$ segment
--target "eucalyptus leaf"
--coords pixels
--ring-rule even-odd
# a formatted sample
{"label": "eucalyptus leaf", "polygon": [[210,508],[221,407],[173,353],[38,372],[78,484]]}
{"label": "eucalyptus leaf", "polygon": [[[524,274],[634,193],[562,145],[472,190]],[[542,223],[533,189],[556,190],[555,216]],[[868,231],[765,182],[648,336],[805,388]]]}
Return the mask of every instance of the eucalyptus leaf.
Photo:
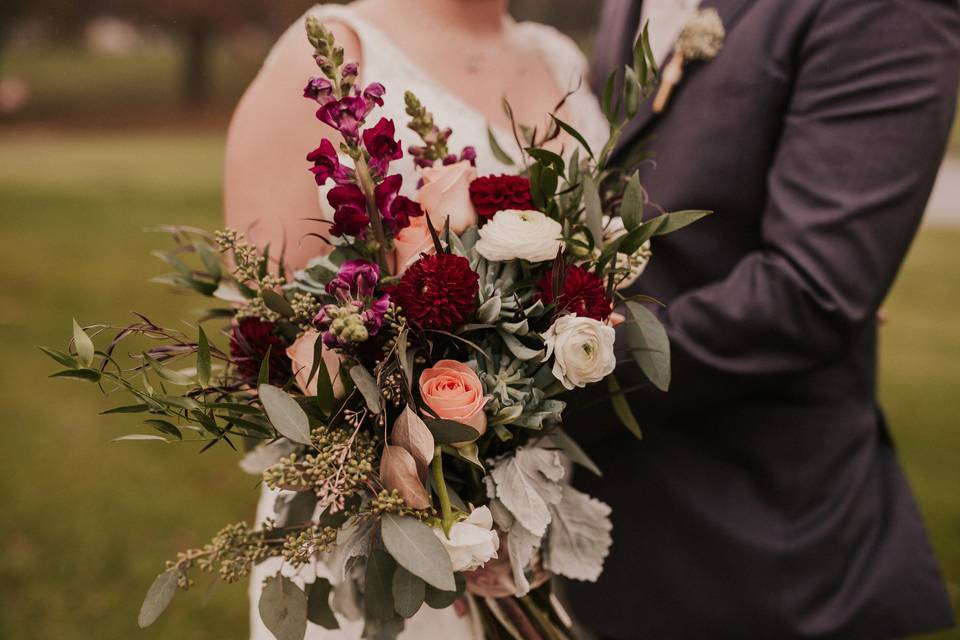
{"label": "eucalyptus leaf", "polygon": [[425,596],[425,602],[430,608],[440,610],[448,608],[452,605],[461,597],[465,591],[465,580],[462,574],[455,574],[455,589],[451,591],[438,589],[428,584],[426,585]]}
{"label": "eucalyptus leaf", "polygon": [[583,195],[585,210],[585,224],[590,233],[595,244],[598,248],[602,249],[603,245],[603,228],[602,215],[603,217],[602,204],[597,183],[592,176],[585,176],[582,182],[583,186]]}
{"label": "eucalyptus leaf", "polygon": [[615,376],[612,374],[607,377],[608,388],[611,393],[611,403],[618,418],[625,427],[638,439],[642,439],[642,431],[625,396],[623,395],[621,387]]}
{"label": "eucalyptus leaf", "polygon": [[284,296],[271,289],[262,289],[261,295],[267,308],[279,314],[285,318],[292,317],[295,313],[291,305]]}
{"label": "eucalyptus leaf", "polygon": [[350,376],[366,402],[368,409],[375,414],[379,414],[382,410],[383,406],[381,393],[376,381],[370,372],[362,365],[354,365],[349,371]]}
{"label": "eucalyptus leaf", "polygon": [[143,422],[145,424],[154,428],[161,432],[171,436],[178,440],[182,440],[182,433],[178,427],[169,421],[158,419],[150,419]]}
{"label": "eucalyptus leaf", "polygon": [[644,204],[643,191],[639,177],[639,173],[635,173],[628,179],[624,194],[620,210],[620,214],[624,224],[625,229],[629,232],[639,227],[642,222]]}
{"label": "eucalyptus leaf", "polygon": [[418,520],[387,513],[382,519],[381,530],[384,545],[398,564],[436,588],[445,591],[453,591],[456,587],[450,557],[440,541],[430,527]]}
{"label": "eucalyptus leaf", "polygon": [[267,578],[258,604],[259,614],[264,624],[277,640],[303,640],[306,633],[308,603],[306,593],[291,580],[284,576],[277,575]]}
{"label": "eucalyptus leaf", "polygon": [[101,378],[101,375],[99,371],[88,369],[76,369],[74,370],[67,370],[51,374],[50,378],[58,378],[62,377],[78,379],[91,382],[99,382]]}
{"label": "eucalyptus leaf", "polygon": [[665,391],[669,390],[671,376],[670,363],[670,346],[666,331],[654,313],[638,302],[626,302],[627,318],[626,332],[628,344],[633,357],[644,373],[658,389]]}
{"label": "eucalyptus leaf", "polygon": [[78,364],[85,368],[91,366],[93,362],[95,349],[91,339],[74,318],[73,323],[73,340],[77,355]]}
{"label": "eucalyptus leaf", "polygon": [[158,575],[151,585],[141,606],[138,617],[138,627],[143,628],[150,627],[169,605],[178,590],[178,583],[182,573],[179,569],[174,568]]}
{"label": "eucalyptus leaf", "polygon": [[205,388],[209,385],[211,373],[211,357],[208,339],[202,327],[199,328],[197,355],[197,378],[200,386]]}
{"label": "eucalyptus leaf", "polygon": [[168,443],[169,441],[161,436],[144,434],[131,434],[112,439],[112,442],[131,441],[158,441]]}
{"label": "eucalyptus leaf", "polygon": [[150,407],[145,404],[137,404],[135,405],[128,405],[115,407],[102,412],[100,415],[123,414],[129,414],[142,413],[148,411]]}
{"label": "eucalyptus leaf", "polygon": [[315,582],[308,586],[307,595],[308,599],[307,618],[310,622],[329,630],[339,629],[339,624],[332,610],[330,603],[330,595],[332,587],[330,581],[324,578],[318,577]]}
{"label": "eucalyptus leaf", "polygon": [[172,384],[183,386],[190,386],[194,384],[193,378],[177,371],[172,370],[153,358],[144,351],[142,356],[152,370],[163,380]]}
{"label": "eucalyptus leaf", "polygon": [[310,430],[308,417],[295,400],[282,390],[270,385],[263,384],[258,387],[259,395],[272,425],[280,434],[289,439],[300,444],[310,445]]}
{"label": "eucalyptus leaf", "polygon": [[367,559],[365,578],[365,603],[367,618],[384,621],[392,619],[395,615],[392,589],[394,572],[397,568],[397,564],[391,556],[381,549],[373,549]]}
{"label": "eucalyptus leaf", "polygon": [[63,366],[72,369],[77,368],[78,364],[77,359],[70,355],[61,351],[41,346],[37,347],[48,356]]}
{"label": "eucalyptus leaf", "polygon": [[664,235],[672,233],[689,225],[707,216],[712,214],[712,211],[702,210],[684,210],[662,214],[666,221],[657,228],[656,236]]}
{"label": "eucalyptus leaf", "polygon": [[452,420],[425,418],[424,421],[434,438],[435,444],[450,444],[475,441],[480,435],[478,431],[467,425]]}
{"label": "eucalyptus leaf", "polygon": [[411,573],[402,567],[397,567],[393,577],[392,590],[395,612],[403,618],[409,618],[416,614],[424,603],[426,588],[426,583],[420,578]]}

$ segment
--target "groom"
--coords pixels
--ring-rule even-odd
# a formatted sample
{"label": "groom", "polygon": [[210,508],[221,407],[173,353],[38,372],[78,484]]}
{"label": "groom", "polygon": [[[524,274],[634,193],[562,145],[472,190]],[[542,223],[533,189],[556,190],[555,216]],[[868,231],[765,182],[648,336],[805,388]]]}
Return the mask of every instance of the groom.
{"label": "groom", "polygon": [[[716,8],[728,35],[715,59],[685,64],[682,79],[659,114],[643,110],[624,136],[619,158],[625,163],[643,141],[656,159],[639,167],[652,201],[666,210],[713,208],[715,215],[653,244],[654,258],[638,289],[668,303],[659,313],[670,335],[674,378],[668,395],[650,388],[628,396],[645,436],[639,443],[596,405],[567,421],[578,437],[606,426],[589,451],[606,473],[601,479],[578,473],[578,483],[613,506],[615,543],[599,585],[569,584],[570,601],[582,622],[602,637],[620,640],[839,638],[845,640],[893,638],[948,627],[953,619],[940,573],[876,399],[877,311],[897,273],[924,211],[950,130],[957,93],[960,21],[955,0],[647,0],[607,0],[603,10],[592,78],[600,86],[612,69],[630,63],[632,42],[643,19],[652,18],[651,37],[666,62],[675,36],[698,8]],[[643,375],[624,363],[617,372],[623,387],[637,386]]]}

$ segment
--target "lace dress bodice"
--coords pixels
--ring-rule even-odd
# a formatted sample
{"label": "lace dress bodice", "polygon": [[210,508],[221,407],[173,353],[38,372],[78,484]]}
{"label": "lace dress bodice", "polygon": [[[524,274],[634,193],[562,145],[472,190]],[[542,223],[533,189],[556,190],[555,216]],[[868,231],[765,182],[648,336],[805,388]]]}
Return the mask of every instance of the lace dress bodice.
{"label": "lace dress bodice", "polygon": [[[394,120],[403,150],[420,142],[415,133],[408,129],[403,93],[411,90],[433,114],[437,123],[453,130],[449,147],[456,154],[464,147],[473,146],[477,152],[476,166],[479,175],[514,173],[517,168],[497,161],[487,135],[493,135],[501,149],[516,160],[518,152],[512,133],[488,124],[484,115],[435,80],[392,41],[389,36],[365,20],[347,5],[318,5],[308,12],[322,21],[335,21],[348,27],[356,34],[362,48],[361,79],[363,83],[377,81],[385,86],[384,106],[375,111],[374,118],[383,117]],[[552,72],[555,84],[563,91],[574,91],[566,101],[566,120],[579,131],[593,148],[598,149],[606,142],[608,131],[606,122],[584,76],[588,67],[584,56],[571,40],[549,26],[527,22],[508,21],[507,27],[517,41],[536,48]],[[472,616],[459,616],[453,609],[433,610],[424,605],[420,612],[407,621],[401,640],[482,640],[482,633]],[[296,572],[273,557],[254,568],[250,584],[251,640],[273,640],[273,635],[263,626],[257,607],[264,578],[280,571],[301,583],[311,583],[318,577],[332,578],[322,558]],[[310,623],[306,640],[361,640],[363,621],[339,618],[340,630],[330,631]],[[412,161],[407,156],[391,165],[391,171],[403,175],[403,192],[412,197],[419,179]],[[264,489],[257,510],[257,523],[273,516],[278,493]],[[271,54],[264,63],[265,72],[279,61]],[[290,30],[303,30],[303,22],[298,20]],[[565,145],[571,153],[574,142]]]}

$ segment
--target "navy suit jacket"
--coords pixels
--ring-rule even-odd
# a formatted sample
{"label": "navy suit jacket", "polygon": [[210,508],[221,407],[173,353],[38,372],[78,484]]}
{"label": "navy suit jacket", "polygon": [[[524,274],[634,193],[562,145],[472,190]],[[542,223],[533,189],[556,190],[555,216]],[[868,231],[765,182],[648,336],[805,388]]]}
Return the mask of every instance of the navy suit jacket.
{"label": "navy suit jacket", "polygon": [[[717,213],[653,244],[653,260],[636,288],[667,303],[660,313],[672,343],[673,383],[668,395],[646,386],[629,397],[646,437],[638,442],[618,425],[605,402],[573,402],[566,425],[579,437],[594,434],[589,451],[606,473],[602,479],[578,472],[577,485],[613,505],[614,545],[599,584],[569,584],[570,603],[587,626],[618,640],[839,638],[846,640],[892,638],[952,625],[950,606],[920,516],[900,468],[876,398],[876,314],[914,237],[940,164],[953,119],[960,60],[960,15],[957,0],[704,0],[719,11],[729,35],[715,60],[690,64],[662,115],[642,111],[622,144],[619,157],[624,162],[643,140],[656,159],[639,167],[651,200],[668,211],[704,207]],[[602,84],[610,70],[628,62],[641,8],[636,0],[606,1],[593,69],[593,83]],[[617,373],[623,387],[641,386],[643,377],[625,354]]]}

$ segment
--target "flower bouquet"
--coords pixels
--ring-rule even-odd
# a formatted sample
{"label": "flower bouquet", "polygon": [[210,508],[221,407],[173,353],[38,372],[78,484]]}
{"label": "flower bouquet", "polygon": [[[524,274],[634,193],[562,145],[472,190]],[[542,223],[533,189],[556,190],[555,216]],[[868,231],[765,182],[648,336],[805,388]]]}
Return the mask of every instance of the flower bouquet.
{"label": "flower bouquet", "polygon": [[[610,507],[569,486],[572,463],[600,472],[562,426],[565,392],[605,381],[624,425],[641,435],[615,378],[614,323],[624,322],[631,353],[654,383],[665,390],[670,379],[667,335],[642,300],[620,293],[644,272],[651,237],[680,229],[707,212],[676,212],[643,220],[646,197],[636,174],[626,176],[605,166],[627,118],[634,116],[657,71],[644,34],[638,40],[634,65],[625,70],[622,94],[615,103],[613,76],[602,100],[612,136],[597,154],[573,128],[555,117],[550,132],[514,127],[524,164],[515,176],[475,177],[473,148],[454,153],[447,147],[451,131],[440,128],[413,94],[405,95],[410,126],[424,142],[408,150],[423,176],[416,200],[400,195],[402,178],[390,169],[404,155],[390,120],[370,121],[386,90],[378,83],[358,85],[358,70],[319,23],[308,19],[307,30],[321,74],[306,85],[305,96],[319,104],[318,118],[341,133],[339,145],[325,139],[308,157],[316,182],[324,187],[333,217],[315,221],[331,250],[293,273],[233,229],[211,234],[192,228],[167,228],[176,247],[162,257],[175,270],[160,280],[224,303],[204,315],[194,334],[160,327],[143,316],[127,327],[76,324],[68,351],[43,350],[66,369],[54,375],[95,382],[106,393],[125,392],[134,400],[107,413],[141,414],[152,433],[124,436],[126,440],[189,440],[246,449],[242,465],[278,495],[274,516],[251,527],[243,523],[226,526],[206,546],[181,552],[151,586],[140,612],[140,626],[152,624],[179,590],[191,588],[195,571],[212,571],[229,583],[249,576],[256,563],[277,556],[288,569],[323,566],[312,581],[280,571],[265,581],[258,609],[266,626],[281,640],[304,638],[309,623],[336,629],[340,620],[363,618],[366,638],[394,638],[420,609],[456,607],[485,638],[572,638],[570,620],[551,592],[551,576],[596,581],[611,543]],[[544,147],[564,133],[578,146],[567,158]],[[223,324],[225,340],[211,340],[204,326]]]}

